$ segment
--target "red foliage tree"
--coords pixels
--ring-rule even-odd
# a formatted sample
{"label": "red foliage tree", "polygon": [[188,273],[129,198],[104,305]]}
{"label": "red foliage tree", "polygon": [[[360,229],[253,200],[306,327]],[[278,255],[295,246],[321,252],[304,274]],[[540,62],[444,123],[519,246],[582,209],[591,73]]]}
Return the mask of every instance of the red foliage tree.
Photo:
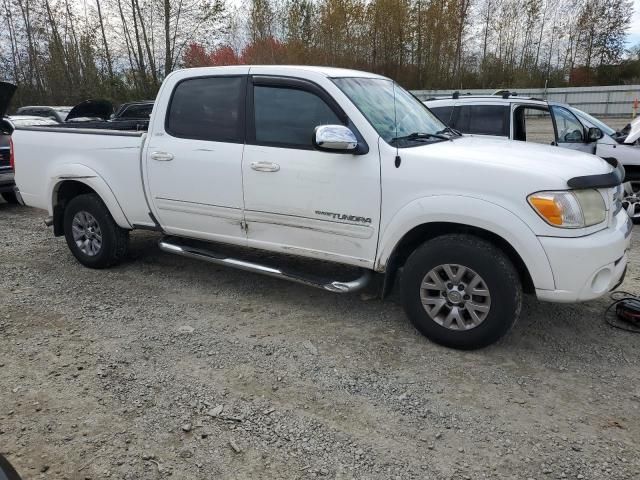
{"label": "red foliage tree", "polygon": [[223,45],[212,51],[209,56],[210,58],[210,65],[218,66],[231,65],[236,65],[240,63],[238,57],[235,52],[231,47],[227,45]]}
{"label": "red foliage tree", "polygon": [[198,43],[192,42],[187,47],[183,55],[182,60],[184,67],[188,68],[210,66],[236,65],[240,63],[238,57],[234,51],[230,46],[226,45],[221,46],[208,53],[204,46]]}
{"label": "red foliage tree", "polygon": [[184,66],[187,68],[200,67],[205,66],[209,66],[211,61],[210,56],[203,45],[193,42],[192,42],[186,48],[182,58]]}
{"label": "red foliage tree", "polygon": [[250,43],[243,49],[240,58],[241,64],[277,64],[284,63],[286,60],[287,49],[285,44],[272,37],[267,37],[267,38]]}

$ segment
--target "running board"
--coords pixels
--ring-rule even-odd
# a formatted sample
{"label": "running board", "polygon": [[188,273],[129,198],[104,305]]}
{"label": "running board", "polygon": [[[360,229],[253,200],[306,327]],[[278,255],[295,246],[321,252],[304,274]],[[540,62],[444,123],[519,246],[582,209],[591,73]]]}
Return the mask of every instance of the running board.
{"label": "running board", "polygon": [[171,242],[165,239],[159,241],[159,246],[162,251],[179,255],[190,258],[202,260],[215,264],[225,266],[287,280],[306,285],[337,293],[347,293],[357,291],[363,289],[369,282],[372,276],[370,270],[365,270],[361,276],[354,280],[349,282],[333,281],[321,278],[294,272],[289,272],[260,264],[229,257],[214,251]]}

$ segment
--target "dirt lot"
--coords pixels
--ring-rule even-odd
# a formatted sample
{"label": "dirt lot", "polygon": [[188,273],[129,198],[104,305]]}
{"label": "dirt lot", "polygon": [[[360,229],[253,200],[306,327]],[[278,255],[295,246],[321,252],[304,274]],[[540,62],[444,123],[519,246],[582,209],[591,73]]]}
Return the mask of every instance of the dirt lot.
{"label": "dirt lot", "polygon": [[[528,298],[520,322],[502,343],[478,352],[460,352],[438,347],[416,333],[396,302],[337,295],[243,272],[218,268],[159,252],[154,233],[134,233],[129,261],[109,271],[91,271],[74,262],[62,238],[55,239],[42,222],[44,212],[0,203],[0,449],[26,478],[77,479],[304,479],[308,478],[355,479],[556,479],[637,479],[640,471],[640,336],[611,329],[601,319],[607,299],[576,306],[540,304]],[[640,257],[635,249],[624,289],[639,293]]]}

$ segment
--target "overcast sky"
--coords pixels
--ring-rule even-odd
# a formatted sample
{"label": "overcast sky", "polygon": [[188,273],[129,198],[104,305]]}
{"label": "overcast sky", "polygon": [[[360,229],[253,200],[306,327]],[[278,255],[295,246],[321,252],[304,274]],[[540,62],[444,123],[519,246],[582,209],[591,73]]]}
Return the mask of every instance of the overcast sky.
{"label": "overcast sky", "polygon": [[640,0],[634,0],[634,14],[632,20],[628,42],[628,46],[632,46],[636,45],[640,43]]}

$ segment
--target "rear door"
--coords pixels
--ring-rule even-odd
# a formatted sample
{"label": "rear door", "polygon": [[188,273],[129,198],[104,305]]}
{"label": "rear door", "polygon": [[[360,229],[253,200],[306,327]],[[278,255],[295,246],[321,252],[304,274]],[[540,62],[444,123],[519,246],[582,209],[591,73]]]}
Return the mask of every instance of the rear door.
{"label": "rear door", "polygon": [[146,159],[146,181],[153,210],[164,230],[172,234],[245,245],[246,239],[243,228],[243,198],[241,164],[244,145],[245,127],[246,68],[237,68],[238,74],[192,77],[187,71],[174,74],[160,95],[169,101],[160,102],[153,119],[145,153]]}

